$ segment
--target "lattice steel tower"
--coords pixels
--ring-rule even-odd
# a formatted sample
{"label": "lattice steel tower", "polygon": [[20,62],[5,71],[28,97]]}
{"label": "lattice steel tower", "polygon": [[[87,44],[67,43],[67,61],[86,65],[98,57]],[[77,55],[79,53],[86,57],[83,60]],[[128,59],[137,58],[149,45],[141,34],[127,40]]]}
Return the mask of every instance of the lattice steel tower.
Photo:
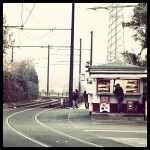
{"label": "lattice steel tower", "polygon": [[124,40],[124,30],[122,24],[124,21],[123,11],[123,7],[121,3],[111,3],[110,8],[109,25],[108,37],[107,54],[107,63],[111,63],[110,62],[120,59],[118,60],[123,60],[123,57],[121,53],[125,51]]}
{"label": "lattice steel tower", "polygon": [[124,60],[122,53],[125,52],[124,35],[124,29],[122,25],[122,24],[124,21],[124,17],[123,8],[126,7],[134,7],[137,5],[131,5],[130,3],[123,5],[123,3],[111,3],[109,7],[103,5],[107,5],[109,3],[98,6],[91,8],[87,8],[90,9],[95,10],[99,9],[103,9],[110,10],[109,23],[108,39],[107,52],[107,63],[114,62],[112,61],[119,60]]}

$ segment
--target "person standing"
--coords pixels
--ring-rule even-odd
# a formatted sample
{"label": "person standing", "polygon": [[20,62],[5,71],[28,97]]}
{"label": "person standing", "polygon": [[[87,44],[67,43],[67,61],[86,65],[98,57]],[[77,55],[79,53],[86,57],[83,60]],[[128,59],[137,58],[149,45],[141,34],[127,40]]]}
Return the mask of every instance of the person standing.
{"label": "person standing", "polygon": [[88,99],[88,93],[87,95],[86,91],[84,91],[84,96],[85,104],[85,108],[88,109],[89,108]]}
{"label": "person standing", "polygon": [[78,108],[77,105],[77,100],[79,99],[78,90],[76,88],[75,91],[73,93],[73,98],[72,96],[73,102],[73,109],[76,108],[77,109]]}
{"label": "person standing", "polygon": [[115,88],[114,93],[117,98],[118,102],[118,112],[122,112],[122,103],[124,96],[123,90],[121,86],[120,88],[120,84],[115,85]]}

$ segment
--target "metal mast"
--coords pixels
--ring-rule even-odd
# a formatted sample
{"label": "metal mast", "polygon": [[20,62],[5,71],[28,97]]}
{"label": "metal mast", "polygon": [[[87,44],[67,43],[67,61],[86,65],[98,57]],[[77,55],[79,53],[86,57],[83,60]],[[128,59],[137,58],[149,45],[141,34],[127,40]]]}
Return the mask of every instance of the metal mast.
{"label": "metal mast", "polygon": [[96,10],[101,9],[110,10],[109,25],[108,37],[107,54],[107,63],[109,63],[115,61],[119,59],[119,60],[123,60],[124,58],[121,53],[125,52],[124,39],[124,29],[122,25],[122,24],[124,21],[123,8],[126,7],[134,7],[137,5],[133,5],[127,4],[123,5],[123,3],[111,3],[109,7],[107,6],[102,5],[91,8],[87,8],[89,9]]}
{"label": "metal mast", "polygon": [[111,3],[110,8],[109,26],[108,37],[107,54],[107,63],[109,63],[113,61],[115,61],[119,59],[119,60],[123,60],[123,57],[121,53],[125,51],[124,40],[124,30],[122,24],[124,21],[123,11],[123,7],[121,3]]}

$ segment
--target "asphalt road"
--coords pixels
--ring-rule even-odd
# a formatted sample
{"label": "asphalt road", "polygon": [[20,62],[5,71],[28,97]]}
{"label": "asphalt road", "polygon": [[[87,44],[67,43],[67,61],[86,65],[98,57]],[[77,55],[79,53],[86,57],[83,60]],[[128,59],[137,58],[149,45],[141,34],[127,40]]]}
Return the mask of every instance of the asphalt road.
{"label": "asphalt road", "polygon": [[24,109],[19,108],[13,109],[7,108],[3,110],[3,147],[147,147],[147,125],[145,124],[126,123],[126,122],[115,123],[109,120],[105,121],[91,119],[89,115],[89,110],[83,109],[60,109],[54,108],[52,109],[48,108],[44,108]]}

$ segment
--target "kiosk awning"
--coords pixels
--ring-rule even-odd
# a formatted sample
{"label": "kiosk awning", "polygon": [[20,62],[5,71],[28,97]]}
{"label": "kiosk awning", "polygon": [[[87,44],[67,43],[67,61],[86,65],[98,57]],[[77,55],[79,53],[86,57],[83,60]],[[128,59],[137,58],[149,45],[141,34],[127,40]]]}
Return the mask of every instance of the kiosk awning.
{"label": "kiosk awning", "polygon": [[91,78],[105,78],[116,79],[120,79],[118,78],[123,79],[134,79],[147,78],[147,74],[91,74]]}

